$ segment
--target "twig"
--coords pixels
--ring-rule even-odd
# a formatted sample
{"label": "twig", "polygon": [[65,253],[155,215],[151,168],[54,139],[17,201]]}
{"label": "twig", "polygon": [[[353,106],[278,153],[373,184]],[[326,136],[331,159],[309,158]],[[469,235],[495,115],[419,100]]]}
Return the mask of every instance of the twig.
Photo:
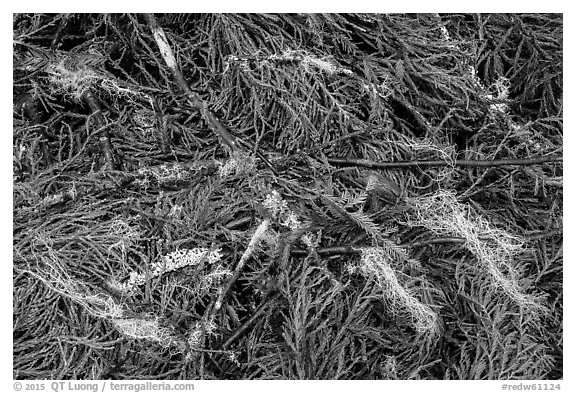
{"label": "twig", "polygon": [[231,221],[224,226],[228,229],[232,229],[237,228],[250,223],[254,219],[250,216],[245,216]]}
{"label": "twig", "polygon": [[[432,238],[418,241],[404,242],[397,245],[401,247],[417,247],[434,244],[452,243],[461,244],[465,243],[466,239],[458,237],[439,237],[437,238]],[[345,246],[339,246],[325,247],[316,249],[316,254],[324,256],[328,256],[360,253],[361,247],[347,245]],[[527,241],[535,240],[556,235],[562,232],[559,230],[553,230],[544,232],[531,234],[524,237]],[[309,250],[297,249],[293,249],[291,254],[295,256],[305,256],[309,254]]]}
{"label": "twig", "polygon": [[57,30],[52,41],[51,46],[51,50],[53,51],[57,50],[60,43],[61,37],[62,39],[62,34],[65,29],[68,22],[70,18],[71,14],[67,13],[65,13],[60,16],[61,20]]}
{"label": "twig", "polygon": [[225,350],[235,341],[252,325],[258,320],[260,316],[271,302],[276,296],[276,293],[272,293],[266,298],[254,313],[254,314],[250,316],[248,320],[247,320],[226,340],[222,346],[223,350]]}
{"label": "twig", "polygon": [[[332,247],[325,247],[316,249],[316,253],[319,255],[324,256],[338,255],[360,253],[360,248],[356,248],[352,246],[334,246]],[[291,254],[295,256],[306,256],[310,253],[308,250],[298,249],[292,249]]]}
{"label": "twig", "polygon": [[523,159],[480,160],[457,160],[450,162],[439,160],[408,161],[386,162],[378,162],[364,159],[342,158],[327,158],[328,163],[335,166],[357,166],[371,168],[387,169],[394,168],[424,167],[443,166],[462,166],[485,167],[492,167],[512,165],[516,166],[531,165],[545,163],[562,162],[563,157],[554,155],[548,155],[546,156],[534,157]]}
{"label": "twig", "polygon": [[37,129],[37,132],[40,137],[39,143],[44,161],[47,167],[51,166],[55,162],[50,152],[47,144],[50,139],[47,131],[39,125],[42,123],[40,113],[39,115],[36,102],[31,93],[26,93],[15,106],[15,112],[20,113],[23,109],[30,118]]}
{"label": "twig", "polygon": [[[217,298],[208,308],[205,313],[207,315],[205,318],[205,322],[202,335],[200,339],[200,347],[204,347],[206,340],[206,334],[208,331],[208,327],[215,319],[217,313],[221,308],[226,297],[229,291],[240,275],[246,262],[252,255],[255,248],[268,228],[270,224],[269,220],[264,220],[256,230],[251,239],[249,244],[243,254],[231,277],[221,290]],[[204,358],[202,354],[199,364],[200,375],[202,375],[204,366]]]}
{"label": "twig", "polygon": [[238,278],[246,262],[252,255],[255,248],[268,228],[270,224],[269,220],[264,220],[258,227],[234,271],[232,276],[222,289],[209,315],[208,321],[212,321],[217,311],[222,307],[224,299],[232,286]]}
{"label": "twig", "polygon": [[392,98],[395,102],[399,104],[400,106],[411,114],[418,125],[422,128],[424,132],[420,132],[419,134],[423,134],[427,135],[432,132],[431,127],[421,113],[416,110],[411,104],[398,95],[394,95]]}
{"label": "twig", "polygon": [[[107,169],[114,170],[115,168],[114,161],[108,128],[103,130],[103,131],[100,137],[100,145],[105,158]],[[91,92],[88,90],[83,94],[83,98],[89,106],[91,111],[96,118],[100,126],[104,126],[105,124],[104,118],[101,112],[100,106],[97,100]]]}
{"label": "twig", "polygon": [[561,234],[563,234],[563,230],[561,229],[554,229],[556,230],[551,230],[543,232],[532,233],[528,235],[525,236],[525,239],[529,241],[537,240],[554,236]]}
{"label": "twig", "polygon": [[207,103],[203,101],[199,95],[191,90],[184,78],[179,68],[170,45],[163,30],[158,24],[156,19],[153,14],[145,14],[149,25],[152,31],[155,40],[160,50],[162,56],[166,64],[170,70],[176,82],[185,94],[191,107],[195,110],[199,111],[201,115],[213,132],[220,136],[223,142],[234,152],[241,152],[242,150],[238,145],[234,137],[221,123],[218,119],[208,108]]}

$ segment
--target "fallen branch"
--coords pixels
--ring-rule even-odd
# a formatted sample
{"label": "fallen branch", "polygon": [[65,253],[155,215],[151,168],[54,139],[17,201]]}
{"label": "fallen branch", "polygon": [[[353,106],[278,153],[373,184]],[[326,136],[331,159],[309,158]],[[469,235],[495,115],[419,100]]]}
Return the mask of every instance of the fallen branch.
{"label": "fallen branch", "polygon": [[[439,237],[437,238],[432,238],[418,241],[404,242],[397,245],[401,247],[418,247],[427,245],[449,243],[462,244],[466,242],[466,239],[458,237]],[[336,246],[319,248],[315,250],[318,255],[325,256],[352,254],[360,253],[362,249],[358,246],[344,245],[346,246]],[[534,233],[523,237],[528,241],[537,240],[542,238],[549,237],[562,233],[562,230],[552,230],[550,231]],[[290,252],[294,256],[306,256],[310,253],[308,250],[298,249],[294,249]]]}
{"label": "fallen branch", "polygon": [[452,162],[448,162],[443,160],[404,161],[390,162],[378,162],[364,159],[342,158],[327,158],[328,163],[335,166],[358,166],[362,167],[383,169],[398,168],[423,167],[446,166],[461,166],[484,167],[493,167],[510,165],[515,166],[532,165],[545,163],[562,162],[563,157],[554,155],[548,155],[546,156],[534,157],[523,159],[480,160],[456,160]]}
{"label": "fallen branch", "polygon": [[233,135],[225,128],[214,114],[209,110],[207,105],[198,94],[192,91],[181,73],[170,45],[163,30],[158,24],[156,19],[153,14],[145,14],[149,25],[152,31],[155,40],[160,50],[162,56],[166,64],[170,70],[176,82],[185,94],[191,107],[195,110],[199,111],[201,115],[213,132],[215,132],[230,149],[234,152],[241,152],[242,150],[238,145]]}
{"label": "fallen branch", "polygon": [[222,289],[210,313],[209,321],[213,319],[217,311],[219,311],[223,304],[224,299],[232,286],[236,281],[240,275],[246,262],[252,255],[255,248],[262,239],[263,235],[267,231],[270,224],[269,220],[264,220],[258,227],[234,271],[232,276]]}

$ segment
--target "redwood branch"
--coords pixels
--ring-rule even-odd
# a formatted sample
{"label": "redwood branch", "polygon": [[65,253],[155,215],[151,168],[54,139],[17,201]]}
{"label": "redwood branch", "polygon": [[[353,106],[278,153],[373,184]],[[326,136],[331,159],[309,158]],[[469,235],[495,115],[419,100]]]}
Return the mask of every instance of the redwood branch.
{"label": "redwood branch", "polygon": [[456,160],[451,163],[443,160],[402,161],[390,162],[378,162],[364,159],[344,158],[328,158],[327,161],[332,165],[345,167],[356,166],[379,169],[404,168],[421,167],[452,166],[488,167],[509,166],[523,166],[547,163],[562,162],[563,160],[562,156],[552,155],[534,157],[523,159],[480,160]]}
{"label": "redwood branch", "polygon": [[238,145],[233,135],[224,127],[216,116],[210,111],[206,102],[196,93],[191,90],[188,84],[185,80],[181,71],[177,63],[171,47],[163,30],[159,25],[153,14],[145,14],[149,25],[162,56],[172,75],[176,83],[185,94],[189,104],[193,109],[199,111],[202,117],[206,122],[212,131],[216,133],[227,146],[234,152],[239,152],[243,150]]}
{"label": "redwood branch", "polygon": [[[401,247],[417,247],[435,244],[442,244],[446,243],[463,244],[466,242],[466,238],[454,237],[439,237],[435,238],[432,238],[421,240],[406,242],[397,245]],[[361,246],[343,245],[345,246],[340,246],[324,247],[316,249],[316,254],[323,256],[343,255],[350,254],[356,254],[361,252]],[[562,230],[551,230],[544,232],[534,233],[524,236],[525,241],[532,241],[561,234]],[[310,253],[308,250],[298,249],[293,249],[290,253],[294,256],[306,256]],[[489,239],[480,239],[483,240],[491,240]]]}

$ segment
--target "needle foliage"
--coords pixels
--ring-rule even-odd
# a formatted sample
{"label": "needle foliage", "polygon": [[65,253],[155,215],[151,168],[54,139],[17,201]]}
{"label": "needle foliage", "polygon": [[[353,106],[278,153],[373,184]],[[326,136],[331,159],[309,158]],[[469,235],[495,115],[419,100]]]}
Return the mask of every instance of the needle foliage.
{"label": "needle foliage", "polygon": [[[562,213],[563,71],[562,14],[15,14],[13,52],[13,374],[15,379],[561,379],[563,375]],[[368,163],[412,162],[409,166],[381,169]]]}

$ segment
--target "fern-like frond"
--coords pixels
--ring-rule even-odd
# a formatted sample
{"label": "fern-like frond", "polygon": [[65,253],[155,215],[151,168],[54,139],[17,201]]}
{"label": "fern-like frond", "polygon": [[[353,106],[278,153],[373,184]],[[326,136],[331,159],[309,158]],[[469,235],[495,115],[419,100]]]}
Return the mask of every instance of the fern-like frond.
{"label": "fern-like frond", "polygon": [[77,53],[58,50],[54,51],[33,45],[26,44],[27,50],[24,54],[14,59],[14,69],[25,70],[36,70],[41,69],[46,71],[51,65],[60,64],[68,69],[77,70],[87,67],[94,68],[102,68],[107,60],[104,56],[98,54],[85,52]]}
{"label": "fern-like frond", "polygon": [[322,196],[322,199],[326,202],[326,206],[335,216],[355,225],[363,230],[374,239],[379,242],[383,240],[382,231],[379,225],[373,221],[373,219],[368,215],[360,210],[351,212],[347,210],[347,207],[351,201],[355,202],[361,199],[348,196],[350,198],[343,203],[339,198],[332,196]]}

